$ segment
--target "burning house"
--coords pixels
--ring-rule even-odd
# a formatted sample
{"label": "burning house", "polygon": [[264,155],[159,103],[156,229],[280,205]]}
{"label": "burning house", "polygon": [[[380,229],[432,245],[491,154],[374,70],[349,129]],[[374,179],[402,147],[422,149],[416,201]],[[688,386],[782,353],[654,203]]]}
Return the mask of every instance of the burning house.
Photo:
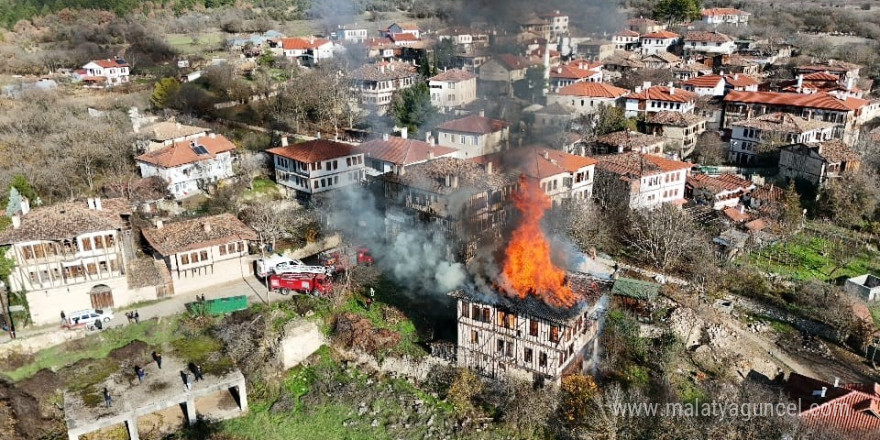
{"label": "burning house", "polygon": [[506,242],[500,267],[486,270],[473,282],[449,294],[457,300],[457,362],[487,376],[511,375],[558,383],[564,375],[581,372],[595,353],[603,308],[603,287],[598,280],[583,274],[569,273],[556,266],[551,258],[550,243],[541,229],[540,222],[551,201],[533,181],[524,180],[512,198],[521,217]]}

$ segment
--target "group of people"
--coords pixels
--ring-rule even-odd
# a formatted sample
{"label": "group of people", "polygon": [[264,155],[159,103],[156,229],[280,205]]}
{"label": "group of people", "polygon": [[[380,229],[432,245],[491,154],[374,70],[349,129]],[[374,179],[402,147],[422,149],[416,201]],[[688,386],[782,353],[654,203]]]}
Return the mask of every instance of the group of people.
{"label": "group of people", "polygon": [[[181,377],[186,391],[191,390],[193,382],[204,380],[201,366],[195,363],[191,363],[187,366],[189,371],[185,370],[180,371]],[[135,374],[140,384],[143,383],[147,375],[146,371],[139,365],[135,365],[134,370]],[[106,408],[111,408],[113,400],[108,388],[104,386],[103,393]],[[153,351],[151,356],[160,371],[162,368],[162,354],[157,351]]]}
{"label": "group of people", "polygon": [[140,316],[138,310],[133,310],[135,311],[126,312],[125,316],[127,317],[128,323],[139,323]]}

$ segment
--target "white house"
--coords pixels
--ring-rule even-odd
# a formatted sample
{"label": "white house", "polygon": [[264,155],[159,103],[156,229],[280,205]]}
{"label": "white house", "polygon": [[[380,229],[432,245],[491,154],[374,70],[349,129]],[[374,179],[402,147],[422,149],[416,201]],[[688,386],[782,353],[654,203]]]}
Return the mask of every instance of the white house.
{"label": "white house", "polygon": [[701,12],[702,22],[711,25],[716,25],[725,24],[735,26],[747,26],[751,13],[732,8],[713,8],[711,9],[705,9]]}
{"label": "white house", "polygon": [[561,88],[579,82],[602,82],[603,76],[602,71],[603,63],[591,63],[581,60],[577,60],[566,64],[562,64],[555,66],[549,67],[550,91],[557,91]]}
{"label": "white house", "polygon": [[118,57],[113,59],[92,60],[76,72],[80,79],[86,84],[93,87],[109,87],[129,82],[130,68],[129,64],[123,59]]}
{"label": "white house", "polygon": [[723,96],[725,93],[727,84],[725,78],[721,75],[705,75],[695,77],[682,82],[681,85],[684,90],[695,93],[700,96]]}
{"label": "white house", "polygon": [[154,227],[142,228],[141,232],[157,260],[163,261],[171,276],[175,294],[203,290],[209,286],[240,280],[252,273],[252,260],[249,256],[251,244],[259,239],[256,231],[242,222],[232,214],[225,213],[216,215],[169,223],[157,221]]}
{"label": "white house", "polygon": [[315,64],[320,60],[333,58],[335,45],[332,41],[326,39],[313,37],[301,38],[284,38],[279,41],[282,52],[285,57],[309,64]]}
{"label": "white house", "polygon": [[383,37],[391,37],[396,34],[404,34],[402,33],[411,34],[416,40],[420,39],[421,32],[418,26],[414,24],[410,23],[404,23],[400,24],[394,23],[387,28],[379,31]]}
{"label": "white house", "polygon": [[736,73],[723,76],[729,90],[755,92],[757,91],[760,83],[756,78],[743,74]]}
{"label": "white house", "polygon": [[351,76],[353,83],[353,88],[361,94],[361,103],[368,107],[376,108],[381,112],[390,107],[393,92],[411,87],[419,81],[419,75],[414,65],[400,62],[379,62],[375,64],[367,64],[351,72]]}
{"label": "white house", "polygon": [[763,144],[772,143],[776,148],[780,148],[784,145],[808,142],[823,142],[835,138],[835,124],[818,120],[807,120],[791,114],[778,112],[736,122],[731,124],[731,130],[729,156],[729,161],[741,164],[751,164],[757,161],[759,152],[766,149]]}
{"label": "white house", "polygon": [[60,322],[60,314],[90,308],[122,307],[136,302],[159,299],[166,294],[161,277],[127,278],[135,251],[130,222],[131,211],[127,199],[89,199],[85,201],[70,201],[31,210],[25,198],[20,211],[12,216],[12,225],[0,233],[0,245],[9,245],[5,255],[16,263],[9,276],[9,290],[26,296],[31,320],[38,325]]}
{"label": "white house", "polygon": [[650,55],[659,52],[668,51],[669,48],[677,43],[680,38],[680,35],[666,30],[662,30],[641,35],[639,39],[641,47],[641,51],[643,55]]}
{"label": "white house", "polygon": [[685,54],[701,54],[710,56],[715,55],[729,55],[734,53],[737,49],[734,40],[730,36],[714,31],[710,32],[702,31],[693,31],[686,34],[684,38],[684,50]]}
{"label": "white house", "polygon": [[605,105],[615,106],[623,102],[625,96],[629,95],[629,90],[623,89],[606,83],[596,82],[579,82],[560,88],[557,92],[548,94],[547,99],[548,105],[556,103],[573,108],[580,115],[594,113],[600,106]]}
{"label": "white house", "polygon": [[215,183],[233,177],[232,162],[232,152],[236,147],[230,140],[223,136],[212,133],[207,136],[176,142],[169,146],[148,152],[135,158],[143,177],[159,176],[169,183],[169,191],[178,199],[189,196],[205,189],[207,185]]}
{"label": "white house", "polygon": [[437,75],[428,79],[428,83],[431,95],[431,103],[436,107],[445,110],[464,106],[476,100],[476,85],[477,87],[476,75],[468,71],[456,69],[451,69]]}
{"label": "white house", "polygon": [[374,176],[397,171],[402,168],[443,157],[455,157],[458,153],[457,149],[438,145],[434,145],[426,142],[408,138],[383,135],[381,139],[376,139],[360,144],[357,149],[363,152],[365,157],[367,174]]}
{"label": "white house", "polygon": [[642,87],[637,87],[635,92],[626,96],[625,107],[626,117],[632,117],[641,114],[654,113],[664,111],[670,111],[688,113],[692,113],[696,105],[697,94],[681,89],[674,88],[671,83],[666,86],[651,86],[650,82],[645,82]]}
{"label": "white house", "polygon": [[310,197],[316,194],[359,183],[365,178],[364,153],[350,144],[329,140],[319,139],[286,146],[286,138],[282,138],[282,146],[266,150],[271,155],[275,170],[276,182],[289,191],[301,196]]}
{"label": "white house", "polygon": [[623,30],[612,35],[612,40],[615,45],[615,48],[619,50],[625,50],[630,51],[637,47],[639,44],[640,33],[630,30]]}
{"label": "white house", "polygon": [[654,155],[632,152],[599,157],[596,169],[596,188],[597,198],[607,203],[624,203],[632,209],[655,208],[665,203],[681,205],[686,202],[684,198],[686,179],[692,164],[668,159]]}
{"label": "white house", "polygon": [[369,32],[367,28],[358,26],[358,23],[338,25],[335,34],[335,39],[346,42],[363,43],[368,37]]}
{"label": "white house", "polygon": [[538,17],[546,22],[550,32],[550,37],[554,38],[558,36],[568,34],[569,30],[569,19],[568,15],[562,13],[558,10],[556,10],[543,13],[539,13]]}
{"label": "white house", "polygon": [[500,151],[506,148],[509,140],[509,123],[502,120],[487,118],[481,115],[472,115],[449,121],[438,126],[436,130],[438,144],[459,150],[457,157],[463,159],[476,157]]}

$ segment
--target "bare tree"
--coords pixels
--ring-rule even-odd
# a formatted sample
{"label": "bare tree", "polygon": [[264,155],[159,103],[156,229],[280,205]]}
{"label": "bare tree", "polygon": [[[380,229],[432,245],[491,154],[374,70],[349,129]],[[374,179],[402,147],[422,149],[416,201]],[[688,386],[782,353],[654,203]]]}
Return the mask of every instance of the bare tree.
{"label": "bare tree", "polygon": [[670,205],[664,205],[654,210],[641,210],[633,211],[630,218],[630,227],[625,235],[624,240],[634,255],[638,256],[653,267],[661,271],[685,266],[695,250],[705,246],[705,240],[702,240],[702,234],[694,226],[693,220],[687,212]]}

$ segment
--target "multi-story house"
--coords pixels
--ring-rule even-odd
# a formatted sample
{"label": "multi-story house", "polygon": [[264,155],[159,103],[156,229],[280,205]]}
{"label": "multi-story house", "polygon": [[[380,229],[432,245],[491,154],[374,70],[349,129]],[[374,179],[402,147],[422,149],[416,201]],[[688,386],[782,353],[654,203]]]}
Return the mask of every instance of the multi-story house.
{"label": "multi-story house", "polygon": [[363,43],[368,37],[369,32],[367,28],[358,26],[358,22],[350,24],[338,25],[336,31],[330,36],[334,36],[338,40],[346,42]]}
{"label": "multi-story house", "polygon": [[665,144],[669,141],[660,136],[651,135],[633,131],[628,129],[610,133],[597,137],[593,143],[593,147],[590,153],[596,155],[626,153],[624,152],[637,152],[645,154],[664,155]]}
{"label": "multi-story house", "polygon": [[651,86],[650,82],[646,82],[642,87],[637,87],[635,92],[626,96],[625,107],[625,113],[627,117],[633,117],[642,114],[655,113],[663,111],[670,111],[686,113],[692,113],[696,105],[697,94],[681,89],[675,88],[671,83],[666,86]]}
{"label": "multi-story house", "polygon": [[699,205],[711,206],[715,210],[723,210],[727,208],[734,208],[740,204],[741,197],[757,187],[750,181],[731,174],[723,174],[713,177],[706,174],[694,174],[686,178],[686,197]]}
{"label": "multi-story house", "polygon": [[210,129],[182,124],[174,121],[161,121],[142,127],[136,123],[134,127],[134,131],[137,136],[142,136],[146,138],[146,145],[142,147],[141,153],[155,151],[162,148],[170,146],[177,142],[190,141],[207,136]]}
{"label": "multi-story house", "polygon": [[572,273],[568,278],[569,286],[576,292],[577,302],[573,307],[558,308],[548,305],[533,294],[520,298],[493,291],[484,291],[471,285],[449,293],[457,302],[457,337],[456,358],[459,365],[472,369],[482,375],[495,378],[514,377],[534,382],[559,384],[563,376],[585,372],[598,346],[600,296],[604,288],[586,275]]}
{"label": "multi-story house", "polygon": [[513,90],[512,84],[525,78],[525,75],[528,68],[541,65],[537,62],[533,62],[526,58],[519,56],[507,54],[502,54],[480,65],[479,76],[480,81],[490,83],[495,83],[494,88],[500,93],[505,93],[512,94]]}
{"label": "multi-story house", "polygon": [[800,65],[795,68],[795,75],[807,75],[815,73],[829,73],[837,76],[843,81],[851,78],[858,79],[860,75],[860,71],[863,66],[856,64],[832,59],[822,62]]}
{"label": "multi-story house", "polygon": [[540,187],[555,205],[568,201],[587,201],[592,197],[596,160],[591,158],[572,154],[542,146],[526,146],[473,159],[476,162],[497,170],[513,172],[532,180]]}
{"label": "multi-story house", "polygon": [[468,29],[464,29],[452,28],[453,29],[448,29],[439,33],[437,37],[438,41],[450,40],[454,45],[459,46],[459,48],[465,51],[469,51],[473,47],[474,41],[474,32]]}
{"label": "multi-story house", "polygon": [[380,113],[385,111],[390,106],[392,97],[395,92],[411,87],[419,81],[419,75],[415,66],[405,63],[392,61],[365,65],[355,70],[351,74],[354,89],[361,94],[361,103],[368,107],[377,109]]}
{"label": "multi-story house", "polygon": [[814,185],[819,186],[831,179],[854,173],[859,169],[861,160],[860,155],[838,139],[825,142],[817,143],[799,143],[783,147],[780,152],[779,165],[780,176],[790,180],[799,179],[807,181]]}
{"label": "multi-story house", "polygon": [[476,157],[497,152],[507,148],[509,141],[509,130],[510,124],[505,121],[485,117],[480,113],[449,121],[438,126],[435,131],[437,144],[457,149],[458,153],[457,157],[463,159]]}
{"label": "multi-story house", "polygon": [[555,38],[561,35],[567,35],[569,31],[569,19],[568,15],[562,14],[559,10],[555,10],[544,13],[539,13],[538,17],[545,21],[549,30],[550,38]]}
{"label": "multi-story house", "polygon": [[286,138],[282,138],[282,146],[266,150],[272,156],[275,172],[276,182],[288,191],[301,198],[309,198],[324,192],[359,183],[365,179],[364,153],[350,144],[322,139],[318,139],[290,145],[287,144]]}
{"label": "multi-story house", "polygon": [[563,105],[574,109],[575,113],[579,115],[591,114],[595,112],[603,105],[612,106],[617,106],[623,103],[625,98],[629,94],[629,90],[620,88],[607,83],[587,82],[578,82],[558,89],[555,93],[547,94],[547,99],[548,105],[557,104]]}
{"label": "multi-story house", "polygon": [[729,55],[735,52],[737,48],[733,38],[724,34],[715,31],[711,32],[701,31],[693,31],[686,34],[684,38],[684,45],[683,49],[686,55],[697,54],[709,56],[722,55]]}
{"label": "multi-story house", "polygon": [[757,117],[769,113],[786,113],[806,119],[834,123],[836,128],[834,137],[842,137],[844,141],[851,145],[857,139],[861,125],[876,114],[876,104],[859,98],[848,98],[843,100],[826,93],[805,94],[770,92],[742,92],[732,91],[723,98],[724,103],[722,128],[729,129],[736,122]]}
{"label": "multi-story house", "polygon": [[661,30],[640,35],[639,39],[642,55],[650,55],[659,52],[669,51],[667,50],[679,41],[680,35],[669,31]]}
{"label": "multi-story house", "polygon": [[627,29],[637,32],[640,34],[647,34],[662,31],[667,28],[663,23],[650,19],[640,17],[638,18],[628,19],[626,22]]}
{"label": "multi-story house", "polygon": [[653,135],[662,137],[667,140],[665,147],[666,152],[677,154],[679,158],[684,158],[690,155],[695,148],[699,135],[706,131],[707,119],[693,114],[666,111],[648,114],[645,119],[646,132]]}
{"label": "multi-story house", "polygon": [[686,179],[692,164],[668,159],[655,155],[632,152],[598,157],[599,161],[596,167],[595,193],[597,198],[607,205],[621,203],[631,209],[653,209],[665,203],[681,205],[686,202],[684,198]]}
{"label": "multi-story house", "polygon": [[456,69],[452,69],[443,72],[435,76],[428,79],[428,83],[431,94],[431,101],[432,105],[445,111],[464,106],[476,100],[476,75],[468,71]]}
{"label": "multi-story house", "polygon": [[726,86],[728,90],[750,92],[757,92],[759,87],[760,82],[754,77],[745,74],[733,73],[735,74],[724,75]]}
{"label": "multi-story house", "polygon": [[278,41],[282,54],[286,57],[307,65],[316,65],[321,60],[329,59],[333,58],[335,46],[333,42],[327,39],[312,37],[302,38],[283,38]]}
{"label": "multi-story house", "polygon": [[236,149],[235,145],[224,136],[211,133],[209,135],[173,143],[172,145],[148,152],[135,158],[143,178],[157,176],[168,182],[168,189],[176,198],[180,199],[205,190],[208,186],[233,176],[232,163],[232,152]]}
{"label": "multi-story house", "polygon": [[511,208],[510,198],[517,188],[519,178],[517,174],[497,171],[468,160],[444,157],[406,167],[404,172],[388,173],[382,176],[384,192],[388,207],[386,214],[386,228],[389,239],[393,240],[401,230],[411,228],[411,224],[421,221],[427,221],[436,225],[444,235],[448,246],[447,252],[461,262],[466,261],[474,256],[482,243],[499,239],[508,221]]}
{"label": "multi-story house", "polygon": [[726,92],[727,84],[724,76],[720,75],[705,75],[695,77],[682,82],[681,85],[684,90],[695,93],[700,96],[723,96]]}
{"label": "multi-story house", "polygon": [[712,8],[710,9],[704,9],[701,13],[703,23],[716,26],[723,24],[734,26],[747,26],[751,13],[732,8]]}
{"label": "multi-story house", "polygon": [[230,213],[168,223],[157,221],[155,226],[141,229],[141,233],[156,259],[163,262],[170,273],[175,293],[183,293],[204,290],[207,286],[240,280],[252,272],[252,258],[249,258],[251,244],[259,239],[257,232]]}
{"label": "multi-story house", "polygon": [[436,146],[427,142],[401,137],[390,136],[386,134],[380,139],[376,139],[360,144],[357,149],[363,152],[365,157],[367,175],[376,176],[391,172],[399,171],[400,167],[406,168],[413,165],[443,157],[455,157],[459,150],[439,145]]}
{"label": "multi-story house", "polygon": [[87,85],[91,87],[110,87],[129,82],[130,66],[124,59],[118,57],[113,59],[92,60],[76,72],[78,77]]}
{"label": "multi-story house", "polygon": [[387,28],[379,31],[382,36],[387,38],[391,37],[396,34],[402,34],[404,33],[412,35],[415,39],[420,40],[421,32],[418,26],[414,24],[410,23],[394,23]]}
{"label": "multi-story house", "polygon": [[556,66],[550,67],[549,71],[550,87],[550,91],[557,91],[561,88],[569,85],[581,82],[602,82],[602,71],[603,63],[590,63],[582,60],[578,60],[567,64],[561,64]]}
{"label": "multi-story house", "polygon": [[620,50],[631,51],[638,47],[640,35],[638,32],[630,30],[623,30],[616,33],[611,37],[616,49]]}
{"label": "multi-story house", "polygon": [[131,280],[127,279],[128,263],[135,259],[135,246],[132,239],[129,202],[125,199],[90,199],[86,201],[70,201],[31,210],[25,198],[19,212],[12,216],[12,225],[0,233],[0,245],[9,245],[5,255],[16,263],[9,277],[9,289],[13,292],[21,292],[26,296],[32,321],[39,325],[58,322],[61,313],[91,308],[121,307],[135,302],[158,299],[163,293],[155,286],[137,288],[130,285]]}
{"label": "multi-story house", "polygon": [[816,120],[808,120],[786,113],[772,113],[753,118],[740,121],[731,124],[731,129],[729,161],[741,164],[752,164],[757,162],[759,158],[759,153],[772,149],[778,149],[785,145],[808,142],[825,142],[838,136],[833,123]]}

